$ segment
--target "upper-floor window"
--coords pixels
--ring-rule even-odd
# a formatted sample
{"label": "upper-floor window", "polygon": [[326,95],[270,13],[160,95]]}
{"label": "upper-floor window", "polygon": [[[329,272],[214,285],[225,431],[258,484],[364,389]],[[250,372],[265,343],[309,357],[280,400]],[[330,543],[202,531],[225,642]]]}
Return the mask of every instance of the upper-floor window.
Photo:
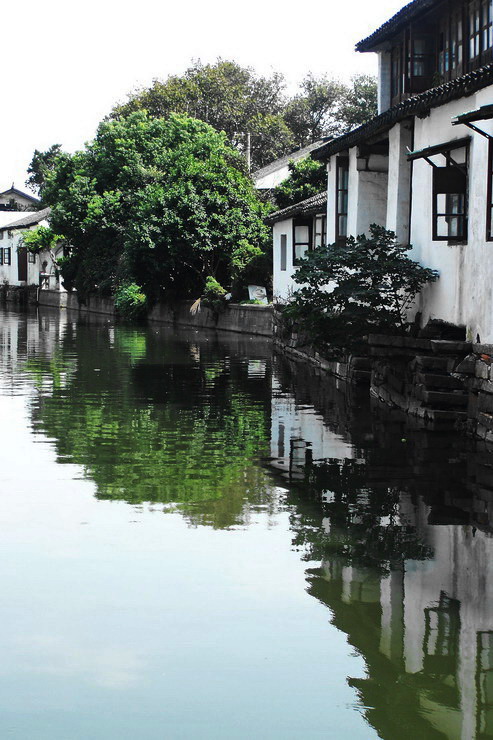
{"label": "upper-floor window", "polygon": [[493,42],[492,17],[491,0],[472,0],[469,5],[468,15],[469,57],[469,68],[473,69],[490,61]]}
{"label": "upper-floor window", "polygon": [[348,204],[349,186],[349,159],[346,157],[337,157],[336,188],[336,242],[344,241],[347,236]]}

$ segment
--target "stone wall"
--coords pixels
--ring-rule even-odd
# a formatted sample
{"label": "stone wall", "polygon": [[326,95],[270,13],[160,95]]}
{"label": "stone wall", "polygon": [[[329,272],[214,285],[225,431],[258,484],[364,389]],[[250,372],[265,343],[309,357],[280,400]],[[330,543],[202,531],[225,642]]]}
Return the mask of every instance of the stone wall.
{"label": "stone wall", "polygon": [[[148,320],[152,322],[202,329],[213,329],[266,337],[272,337],[273,329],[272,306],[248,305],[235,304],[228,305],[224,311],[217,313],[203,306],[200,311],[194,315],[190,312],[191,302],[187,301],[173,306],[158,304],[151,310]],[[80,304],[76,293],[67,293],[56,291],[44,290],[39,293],[39,305],[49,306],[77,311],[83,313],[95,313],[114,317],[115,313],[113,300],[93,296]]]}

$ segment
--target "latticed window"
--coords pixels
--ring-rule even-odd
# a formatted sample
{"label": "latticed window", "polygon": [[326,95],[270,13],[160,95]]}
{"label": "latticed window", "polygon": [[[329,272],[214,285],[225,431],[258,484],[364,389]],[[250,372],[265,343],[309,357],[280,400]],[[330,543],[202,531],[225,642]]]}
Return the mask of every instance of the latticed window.
{"label": "latticed window", "polygon": [[469,4],[468,17],[469,55],[469,68],[473,69],[491,60],[492,56],[491,52],[493,45],[493,36],[492,15],[491,0],[474,0]]}

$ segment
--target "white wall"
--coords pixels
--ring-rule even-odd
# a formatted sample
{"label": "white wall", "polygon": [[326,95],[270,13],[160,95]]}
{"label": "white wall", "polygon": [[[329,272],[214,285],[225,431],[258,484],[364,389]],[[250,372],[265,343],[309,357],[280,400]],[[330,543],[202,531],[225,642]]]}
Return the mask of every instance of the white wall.
{"label": "white wall", "polygon": [[[432,240],[432,168],[423,159],[414,163],[411,235],[414,257],[427,266],[437,269],[440,273],[440,281],[424,289],[418,307],[423,313],[422,322],[426,323],[431,318],[441,319],[455,324],[467,326],[468,337],[475,340],[478,334],[482,342],[493,343],[493,297],[491,288],[493,276],[493,242],[486,242],[486,211],[488,168],[488,143],[486,138],[471,131],[465,126],[451,126],[452,117],[491,102],[492,86],[472,96],[449,104],[433,110],[426,119],[416,119],[414,149],[418,150],[426,147],[471,135],[469,178],[469,224],[467,244],[457,245]],[[476,125],[493,135],[493,121],[483,121]]]}
{"label": "white wall", "polygon": [[[294,289],[293,276],[297,268],[293,264],[293,219],[288,219],[274,224],[273,231],[273,294],[274,300],[288,300]],[[281,235],[286,235],[287,240],[286,270],[281,272]]]}
{"label": "white wall", "polygon": [[379,114],[387,110],[391,107],[391,53],[389,52],[382,51],[378,53],[378,61],[379,65],[378,74],[378,112]]}
{"label": "white wall", "polygon": [[[384,171],[371,171],[361,170],[362,162],[358,157],[357,147],[350,150],[349,163],[348,221],[348,236],[357,236],[364,233],[368,234],[370,225],[374,223],[381,225],[385,225],[387,217],[387,205],[388,173]],[[383,170],[382,162],[377,162],[378,169]]]}
{"label": "white wall", "polygon": [[286,166],[281,167],[277,170],[255,181],[255,187],[258,189],[269,189],[274,188],[281,184],[284,180],[288,178],[290,175],[288,164],[284,165]]}
{"label": "white wall", "polygon": [[412,149],[412,139],[413,135],[412,126],[406,122],[402,122],[393,127],[389,133],[388,189],[387,202],[386,228],[396,233],[398,241],[403,244],[409,243],[409,237],[411,181],[412,166],[407,160],[408,149]]}

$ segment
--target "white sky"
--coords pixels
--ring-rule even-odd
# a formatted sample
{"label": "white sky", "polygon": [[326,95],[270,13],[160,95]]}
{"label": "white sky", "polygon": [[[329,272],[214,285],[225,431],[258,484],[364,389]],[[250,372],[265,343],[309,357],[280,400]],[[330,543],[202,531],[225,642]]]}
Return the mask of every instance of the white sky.
{"label": "white sky", "polygon": [[26,170],[35,148],[44,150],[56,142],[69,152],[79,148],[94,135],[96,126],[116,102],[124,100],[128,92],[157,78],[183,72],[193,57],[211,63],[218,57],[235,60],[264,74],[278,69],[286,76],[291,92],[306,72],[326,73],[345,80],[357,72],[376,73],[376,55],[354,53],[354,44],[366,36],[403,6],[405,0],[330,0],[291,5],[282,0],[253,0],[241,6],[226,0],[158,2],[154,0],[86,0],[80,4],[64,0],[26,0],[22,3],[2,3],[0,55],[2,71],[0,78],[0,190],[6,189],[14,180],[17,187],[24,189]]}

